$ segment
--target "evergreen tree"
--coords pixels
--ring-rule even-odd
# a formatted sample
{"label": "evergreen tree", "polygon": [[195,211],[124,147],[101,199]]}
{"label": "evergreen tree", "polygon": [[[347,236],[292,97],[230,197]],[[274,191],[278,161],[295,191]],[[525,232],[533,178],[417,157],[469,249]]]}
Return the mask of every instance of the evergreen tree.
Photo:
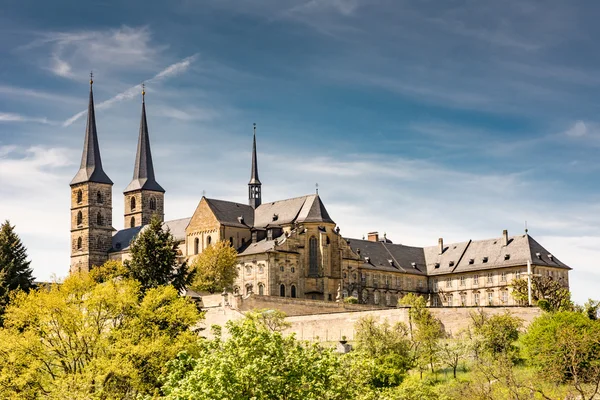
{"label": "evergreen tree", "polygon": [[128,276],[140,282],[143,291],[159,286],[171,284],[179,290],[183,289],[189,282],[190,277],[186,262],[180,263],[177,259],[178,253],[177,244],[172,234],[167,230],[162,230],[162,222],[154,216],[149,225],[142,229],[137,237],[131,245],[130,249],[131,259],[124,262]]}
{"label": "evergreen tree", "polygon": [[25,247],[16,233],[7,219],[0,227],[0,316],[8,303],[9,297],[11,292],[19,289],[27,292],[32,288],[34,280],[30,266],[30,261],[27,260],[27,255]]}

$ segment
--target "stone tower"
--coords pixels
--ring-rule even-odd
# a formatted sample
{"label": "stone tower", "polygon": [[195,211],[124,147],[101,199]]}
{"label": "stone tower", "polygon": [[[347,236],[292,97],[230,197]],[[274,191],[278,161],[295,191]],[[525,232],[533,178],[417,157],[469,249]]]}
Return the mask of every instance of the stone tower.
{"label": "stone tower", "polygon": [[124,216],[124,227],[129,228],[146,225],[151,221],[153,215],[157,215],[164,222],[164,195],[165,191],[156,181],[153,166],[146,114],[145,101],[145,92],[143,89],[142,94],[142,111],[139,134],[138,144],[133,176],[132,180],[124,192],[125,199],[124,204],[125,211]]}
{"label": "stone tower", "polygon": [[112,182],[103,170],[98,142],[93,97],[93,80],[90,78],[90,89],[87,121],[83,151],[80,168],[70,184],[71,190],[71,261],[70,268],[71,272],[88,271],[95,266],[102,265],[108,258],[108,252],[111,247],[113,229],[112,224]]}
{"label": "stone tower", "polygon": [[249,205],[255,209],[261,204],[261,183],[259,179],[258,172],[257,156],[256,147],[256,124],[254,124],[253,147],[252,156],[251,177],[248,185],[249,187]]}

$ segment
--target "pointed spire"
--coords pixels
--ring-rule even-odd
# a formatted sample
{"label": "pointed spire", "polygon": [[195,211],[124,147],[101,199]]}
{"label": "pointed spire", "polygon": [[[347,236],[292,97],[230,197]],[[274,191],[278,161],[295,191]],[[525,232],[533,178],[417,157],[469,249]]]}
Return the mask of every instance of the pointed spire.
{"label": "pointed spire", "polygon": [[98,141],[95,117],[95,113],[93,95],[93,73],[90,73],[90,88],[87,121],[83,150],[80,168],[70,184],[72,185],[89,182],[104,183],[113,185],[113,183],[103,170],[102,165]]}
{"label": "pointed spire", "polygon": [[248,184],[249,190],[249,205],[255,209],[261,205],[261,183],[258,176],[258,168],[256,146],[256,125],[254,122],[253,126],[254,130],[252,159],[251,176],[250,180]]}
{"label": "pointed spire", "polygon": [[147,190],[161,192],[166,192],[156,181],[154,173],[147,122],[145,104],[145,85],[142,83],[142,111],[137,151],[134,169],[133,179],[124,191],[125,193],[137,190]]}
{"label": "pointed spire", "polygon": [[253,126],[254,133],[253,138],[253,146],[252,159],[251,176],[249,184],[261,184],[261,183],[258,176],[258,165],[257,161],[256,142],[256,123],[254,123]]}

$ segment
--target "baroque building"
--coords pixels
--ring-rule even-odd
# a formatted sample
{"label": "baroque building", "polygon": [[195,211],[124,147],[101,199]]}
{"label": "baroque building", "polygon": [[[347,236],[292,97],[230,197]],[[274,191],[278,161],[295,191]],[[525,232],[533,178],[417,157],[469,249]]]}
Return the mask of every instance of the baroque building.
{"label": "baroque building", "polygon": [[474,306],[517,305],[510,293],[512,280],[532,274],[550,276],[568,287],[568,272],[572,269],[556,258],[527,233],[511,237],[506,230],[497,238],[447,244],[440,238],[436,246],[418,247],[395,244],[384,235],[381,239],[376,231],[369,234],[367,240],[343,237],[318,193],[283,200],[263,202],[261,182],[259,178],[256,133],[254,128],[247,204],[202,197],[191,217],[164,222],[165,191],[156,181],[151,153],[144,92],[142,92],[142,114],[132,181],[125,190],[124,229],[117,231],[112,227],[112,182],[102,168],[94,110],[92,84],[90,80],[90,97],[81,166],[71,184],[71,271],[86,271],[110,259],[123,261],[129,257],[129,245],[155,214],[163,221],[163,227],[169,230],[178,242],[181,259],[191,260],[217,241],[228,241],[238,252],[238,274],[233,290],[240,295],[250,294],[333,301],[350,296],[355,297],[361,303],[383,306],[395,306],[401,297],[412,292],[426,297],[430,306]]}

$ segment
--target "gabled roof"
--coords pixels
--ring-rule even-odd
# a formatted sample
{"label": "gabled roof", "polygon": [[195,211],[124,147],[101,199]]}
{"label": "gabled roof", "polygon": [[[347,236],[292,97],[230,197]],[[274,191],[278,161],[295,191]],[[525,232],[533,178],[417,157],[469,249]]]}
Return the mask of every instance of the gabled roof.
{"label": "gabled roof", "polygon": [[359,252],[363,262],[362,268],[372,269],[384,271],[402,272],[410,274],[425,275],[426,273],[425,259],[423,253],[423,248],[407,246],[398,244],[391,244],[380,241],[373,241],[354,239],[345,239],[350,247],[355,253]]}
{"label": "gabled roof", "polygon": [[[219,222],[224,225],[236,227],[243,227],[247,228],[252,227],[254,220],[254,210],[250,205],[226,201],[222,200],[205,198],[208,205]],[[239,217],[243,217],[243,222],[240,222]]]}
{"label": "gabled roof", "polygon": [[255,211],[254,227],[259,228],[263,228],[268,226],[307,222],[317,222],[334,223],[317,194],[313,194],[289,199],[261,204]]}
{"label": "gabled roof", "polygon": [[92,80],[90,80],[90,88],[86,129],[83,150],[80,168],[75,176],[70,183],[71,186],[82,183],[90,182],[110,184],[112,185],[113,183],[103,170],[102,165],[98,141],[93,97]]}
{"label": "gabled roof", "polygon": [[127,187],[124,192],[125,193],[137,190],[146,190],[160,192],[166,192],[156,181],[153,166],[148,129],[145,105],[145,100],[142,103],[142,111],[136,157],[133,176],[132,180]]}
{"label": "gabled roof", "polygon": [[[128,249],[131,243],[140,232],[147,229],[148,225],[141,226],[120,230],[115,232],[112,237],[112,249],[108,252],[117,252]],[[191,219],[192,218],[183,218],[181,219],[171,220],[163,222],[162,228],[170,231],[176,241],[181,241],[185,240],[186,234],[185,230]]]}

